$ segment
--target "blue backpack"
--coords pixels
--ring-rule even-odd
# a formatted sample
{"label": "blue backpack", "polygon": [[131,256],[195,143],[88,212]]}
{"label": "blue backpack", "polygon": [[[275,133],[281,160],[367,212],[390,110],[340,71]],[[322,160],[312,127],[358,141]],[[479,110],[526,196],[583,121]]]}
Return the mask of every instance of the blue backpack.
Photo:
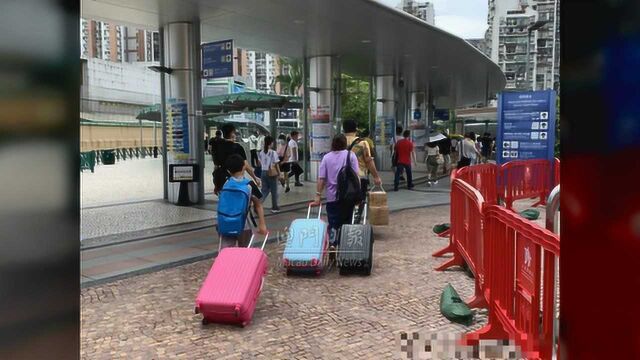
{"label": "blue backpack", "polygon": [[219,194],[219,199],[217,211],[218,231],[221,236],[236,237],[240,235],[244,229],[248,213],[251,194],[249,187],[250,180],[246,179],[239,181],[229,178],[225,183]]}

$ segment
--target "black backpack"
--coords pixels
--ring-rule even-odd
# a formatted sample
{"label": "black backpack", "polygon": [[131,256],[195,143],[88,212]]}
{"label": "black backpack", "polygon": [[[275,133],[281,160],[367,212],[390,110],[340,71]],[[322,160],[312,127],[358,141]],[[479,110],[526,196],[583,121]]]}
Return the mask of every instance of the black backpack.
{"label": "black backpack", "polygon": [[356,138],[346,151],[348,151],[345,165],[338,174],[337,181],[338,188],[337,191],[337,200],[342,202],[344,204],[358,204],[364,200],[362,195],[359,176],[351,167],[351,150],[353,146],[362,140],[361,138]]}

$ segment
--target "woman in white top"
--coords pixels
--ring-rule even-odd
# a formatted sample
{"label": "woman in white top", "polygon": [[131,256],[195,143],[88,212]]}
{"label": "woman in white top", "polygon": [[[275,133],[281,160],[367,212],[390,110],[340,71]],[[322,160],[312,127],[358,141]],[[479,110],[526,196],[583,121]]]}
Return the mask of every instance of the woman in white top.
{"label": "woman in white top", "polygon": [[[264,140],[264,147],[259,152],[258,156],[262,171],[261,177],[262,183],[262,202],[264,203],[270,192],[272,196],[272,205],[271,212],[276,213],[280,211],[278,204],[278,190],[277,181],[281,174],[279,164],[280,160],[276,151],[272,149],[273,139],[271,136],[266,136]],[[273,174],[270,177],[269,173],[270,169]]]}
{"label": "woman in white top", "polygon": [[437,161],[439,153],[439,148],[436,144],[436,142],[428,142],[425,147],[427,157],[426,161],[428,176],[428,185],[430,186],[438,183],[437,178],[437,172],[439,165]]}

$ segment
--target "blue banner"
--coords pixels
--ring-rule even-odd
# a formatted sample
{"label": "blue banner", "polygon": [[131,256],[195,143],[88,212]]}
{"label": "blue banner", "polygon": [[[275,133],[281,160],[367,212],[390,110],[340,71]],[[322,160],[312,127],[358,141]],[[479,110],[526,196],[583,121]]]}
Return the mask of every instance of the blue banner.
{"label": "blue banner", "polygon": [[556,92],[552,90],[516,92],[501,92],[498,97],[498,112],[497,116],[498,130],[496,141],[496,161],[498,165],[512,160],[543,159],[553,160],[554,154],[556,119]]}
{"label": "blue banner", "polygon": [[233,60],[233,40],[225,40],[216,42],[201,44],[202,56],[202,79],[208,79],[231,77],[234,75]]}

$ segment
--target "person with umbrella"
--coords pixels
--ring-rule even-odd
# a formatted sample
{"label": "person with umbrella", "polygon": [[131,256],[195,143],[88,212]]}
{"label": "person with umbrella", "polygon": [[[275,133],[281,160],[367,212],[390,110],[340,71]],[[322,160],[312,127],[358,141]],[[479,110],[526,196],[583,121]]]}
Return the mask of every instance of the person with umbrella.
{"label": "person with umbrella", "polygon": [[440,153],[440,149],[438,143],[448,138],[440,133],[430,133],[428,142],[425,146],[427,171],[428,173],[428,186],[430,186],[438,183],[437,178],[437,171],[440,164],[438,160]]}

